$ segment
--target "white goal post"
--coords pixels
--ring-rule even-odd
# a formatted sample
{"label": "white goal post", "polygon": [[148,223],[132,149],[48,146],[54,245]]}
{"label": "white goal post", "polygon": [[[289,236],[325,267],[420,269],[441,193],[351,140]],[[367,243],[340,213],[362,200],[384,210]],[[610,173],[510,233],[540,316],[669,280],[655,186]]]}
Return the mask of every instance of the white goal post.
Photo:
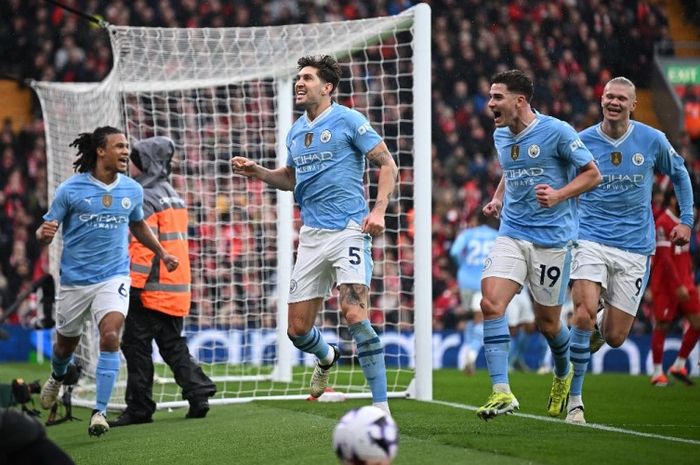
{"label": "white goal post", "polygon": [[[214,404],[263,399],[306,399],[314,360],[293,347],[287,337],[287,294],[299,221],[291,193],[276,190],[256,180],[231,175],[230,156],[240,153],[267,167],[286,163],[285,135],[301,111],[293,107],[293,83],[298,57],[315,54],[331,54],[339,60],[343,73],[336,100],[363,112],[387,143],[399,166],[400,180],[387,214],[387,233],[373,240],[375,268],[371,291],[371,318],[386,348],[389,396],[432,400],[431,120],[430,7],[422,3],[395,16],[350,21],[266,27],[208,29],[150,28],[106,25],[114,55],[114,68],[103,82],[91,84],[33,82],[41,103],[47,140],[49,196],[52,200],[57,185],[71,175],[75,152],[68,146],[77,135],[108,124],[125,130],[130,142],[155,135],[169,136],[177,144],[172,182],[187,203],[190,214],[189,242],[192,265],[192,313],[186,320],[185,334],[192,354],[217,384],[218,393],[209,401]],[[338,312],[336,298],[330,298],[316,323],[328,341],[340,344],[342,357],[328,384],[348,397],[371,397],[346,327]],[[95,326],[89,322],[75,358],[85,369],[80,386],[74,390],[75,404],[93,407],[97,336]],[[159,408],[186,406],[167,366],[162,362],[155,347],[156,377],[153,394]],[[124,365],[109,407],[124,408],[125,371]],[[61,243],[60,237],[51,248],[51,271],[57,277]],[[368,165],[368,198],[374,198],[378,170]]]}

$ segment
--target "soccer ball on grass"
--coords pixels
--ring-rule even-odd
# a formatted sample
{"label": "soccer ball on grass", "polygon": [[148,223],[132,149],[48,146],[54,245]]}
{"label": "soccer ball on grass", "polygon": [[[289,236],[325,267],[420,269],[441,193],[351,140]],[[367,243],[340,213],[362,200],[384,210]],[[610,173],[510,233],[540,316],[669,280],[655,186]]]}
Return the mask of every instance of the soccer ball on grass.
{"label": "soccer ball on grass", "polygon": [[398,429],[393,419],[383,410],[374,406],[365,406],[360,408],[351,410],[342,417],[336,427],[333,434],[333,446],[340,463],[346,465],[387,465],[391,464],[398,451]]}

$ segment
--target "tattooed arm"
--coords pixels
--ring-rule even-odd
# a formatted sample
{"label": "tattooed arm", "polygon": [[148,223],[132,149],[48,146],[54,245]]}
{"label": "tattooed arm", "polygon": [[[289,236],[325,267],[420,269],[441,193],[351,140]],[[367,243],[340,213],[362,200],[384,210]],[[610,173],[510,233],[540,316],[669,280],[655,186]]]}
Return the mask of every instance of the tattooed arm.
{"label": "tattooed arm", "polygon": [[372,235],[378,235],[384,233],[385,223],[384,216],[389,203],[390,197],[395,187],[398,173],[398,168],[385,143],[382,141],[376,146],[366,155],[369,160],[380,168],[380,172],[378,182],[377,197],[370,213],[363,221],[362,228],[363,231]]}

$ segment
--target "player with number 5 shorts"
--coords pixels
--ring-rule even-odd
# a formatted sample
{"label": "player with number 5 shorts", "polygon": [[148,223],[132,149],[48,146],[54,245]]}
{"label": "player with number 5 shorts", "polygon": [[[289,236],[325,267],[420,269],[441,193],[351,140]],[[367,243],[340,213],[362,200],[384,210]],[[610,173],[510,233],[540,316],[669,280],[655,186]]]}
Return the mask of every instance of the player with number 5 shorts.
{"label": "player with number 5 shorts", "polygon": [[[300,231],[297,258],[290,282],[287,333],[294,346],[306,353],[314,354],[318,360],[310,382],[310,393],[313,398],[321,397],[327,385],[330,371],[340,357],[339,347],[327,344],[314,322],[334,284],[338,288],[340,308],[357,349],[357,356],[372,393],[373,404],[388,412],[386,371],[382,343],[369,321],[369,289],[372,273],[371,237],[383,234],[385,227],[384,215],[396,181],[397,167],[385,143],[362,114],[335,102],[332,97],[340,81],[340,67],[333,57],[327,56],[306,56],[299,60],[295,94],[296,103],[306,111],[293,125],[287,136],[287,162],[285,166],[270,170],[244,157],[234,157],[231,161],[234,173],[259,179],[281,190],[292,190],[300,208],[303,225]],[[376,199],[371,211],[366,203],[364,182],[366,159],[379,167]]]}

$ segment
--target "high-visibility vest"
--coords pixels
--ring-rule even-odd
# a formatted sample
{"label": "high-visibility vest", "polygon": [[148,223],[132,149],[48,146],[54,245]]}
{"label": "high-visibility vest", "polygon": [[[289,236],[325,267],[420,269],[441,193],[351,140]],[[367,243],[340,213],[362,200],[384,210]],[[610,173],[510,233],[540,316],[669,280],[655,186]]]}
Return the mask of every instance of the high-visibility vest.
{"label": "high-visibility vest", "polygon": [[165,250],[179,259],[179,267],[170,273],[163,262],[148,248],[132,237],[129,246],[131,261],[131,286],[142,290],[141,301],[144,307],[178,317],[186,316],[189,312],[191,301],[191,273],[187,241],[188,215],[184,202],[167,182],[164,181],[151,188],[144,188],[144,211],[147,223]]}

